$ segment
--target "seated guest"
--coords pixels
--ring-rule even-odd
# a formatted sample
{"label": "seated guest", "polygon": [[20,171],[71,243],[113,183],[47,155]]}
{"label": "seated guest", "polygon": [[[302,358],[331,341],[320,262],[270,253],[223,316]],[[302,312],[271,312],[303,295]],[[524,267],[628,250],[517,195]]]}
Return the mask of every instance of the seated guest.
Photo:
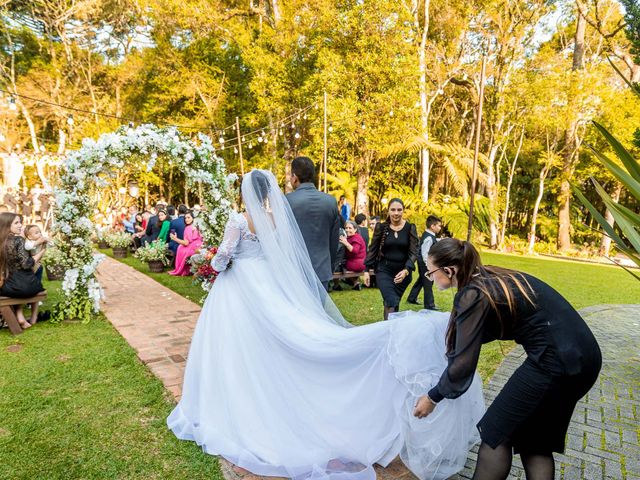
{"label": "seated guest", "polygon": [[370,239],[368,227],[366,226],[366,222],[367,218],[364,214],[360,213],[355,216],[354,220],[358,227],[357,230],[362,237],[365,243],[365,246],[368,248],[369,241]]}
{"label": "seated guest", "polygon": [[166,242],[167,241],[170,225],[167,214],[165,210],[159,210],[156,216],[149,219],[149,223],[146,230],[146,235],[142,239],[142,244],[146,245],[158,239],[161,239]]}
{"label": "seated guest", "polygon": [[171,240],[179,244],[176,255],[175,264],[175,269],[169,273],[176,276],[186,276],[191,275],[190,267],[187,262],[189,258],[201,248],[203,241],[197,226],[194,222],[193,212],[187,211],[184,216],[185,227],[183,239],[179,239],[177,235],[173,233],[170,235]]}
{"label": "seated guest", "polygon": [[[178,217],[170,222],[170,233],[174,233],[176,237],[180,240],[184,239],[184,235],[185,227],[186,226],[184,216],[188,210],[186,206],[182,204],[178,206]],[[179,246],[178,242],[170,239],[169,244],[169,249],[175,257]]]}
{"label": "seated guest", "polygon": [[[142,238],[145,234],[146,227],[146,223],[150,215],[150,212],[145,212],[141,213],[136,213],[133,224],[134,229],[135,233],[132,235],[132,239],[135,249],[139,248],[142,243]],[[144,217],[146,213],[146,218]]]}
{"label": "seated guest", "polygon": [[[43,286],[36,276],[33,270],[36,263],[40,261],[44,253],[44,249],[32,257],[25,248],[25,240],[22,236],[23,227],[21,217],[15,213],[3,212],[0,217],[0,295],[15,298],[28,298],[36,295],[43,290]],[[31,317],[28,322],[24,315],[22,306],[17,306],[15,311],[18,322],[23,329],[28,328],[37,321],[38,309],[38,302],[31,303]]]}
{"label": "seated guest", "polygon": [[168,218],[170,222],[176,219],[177,218],[175,206],[170,204],[171,205],[167,205],[166,210],[168,217]]}
{"label": "seated guest", "polygon": [[[346,258],[345,267],[347,271],[360,272],[364,272],[365,268],[364,262],[366,255],[366,246],[363,238],[358,232],[358,225],[353,221],[347,221],[345,226],[346,236],[341,236],[339,240],[345,249],[345,256]],[[349,279],[355,290],[361,290],[362,287],[358,278],[354,279]]]}

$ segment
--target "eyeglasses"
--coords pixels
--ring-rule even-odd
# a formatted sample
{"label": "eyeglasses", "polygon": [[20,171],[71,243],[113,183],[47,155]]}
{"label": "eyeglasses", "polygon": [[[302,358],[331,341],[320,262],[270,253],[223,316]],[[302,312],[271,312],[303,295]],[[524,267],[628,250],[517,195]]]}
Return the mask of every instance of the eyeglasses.
{"label": "eyeglasses", "polygon": [[440,270],[444,267],[440,267],[425,273],[425,277],[429,280],[432,281],[433,279],[432,277],[434,273]]}

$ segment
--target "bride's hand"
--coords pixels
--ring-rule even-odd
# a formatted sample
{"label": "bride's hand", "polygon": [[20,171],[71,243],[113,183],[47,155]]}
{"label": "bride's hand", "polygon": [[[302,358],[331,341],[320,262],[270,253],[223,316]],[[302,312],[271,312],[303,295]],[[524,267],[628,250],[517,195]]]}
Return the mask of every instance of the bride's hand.
{"label": "bride's hand", "polygon": [[418,418],[423,418],[427,416],[432,413],[436,405],[432,401],[427,395],[426,395],[419,398],[414,410],[414,416]]}

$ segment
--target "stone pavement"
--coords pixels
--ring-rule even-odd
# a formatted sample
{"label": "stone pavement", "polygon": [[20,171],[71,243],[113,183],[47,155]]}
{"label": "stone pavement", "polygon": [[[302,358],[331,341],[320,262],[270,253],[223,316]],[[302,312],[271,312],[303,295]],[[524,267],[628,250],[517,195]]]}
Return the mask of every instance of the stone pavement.
{"label": "stone pavement", "polygon": [[[570,426],[565,454],[556,456],[556,478],[569,480],[580,479],[594,480],[601,479],[640,480],[640,305],[602,305],[585,308],[581,312],[593,330],[603,350],[603,368],[598,382],[577,407]],[[156,282],[149,277],[111,258],[107,258],[99,268],[99,278],[107,296],[103,312],[119,332],[136,351],[138,356],[163,383],[177,401],[180,397],[185,361],[200,307]],[[525,359],[522,350],[518,347],[508,355],[485,389],[487,404],[492,400],[513,371]],[[385,469],[377,467],[378,480],[411,479],[415,478],[397,458]],[[256,476],[223,460],[220,464],[226,480],[259,480]],[[467,479],[471,477],[476,456],[475,450],[470,453],[465,469],[455,479]],[[524,479],[524,472],[516,456],[510,479]],[[143,297],[137,292],[155,292]]]}

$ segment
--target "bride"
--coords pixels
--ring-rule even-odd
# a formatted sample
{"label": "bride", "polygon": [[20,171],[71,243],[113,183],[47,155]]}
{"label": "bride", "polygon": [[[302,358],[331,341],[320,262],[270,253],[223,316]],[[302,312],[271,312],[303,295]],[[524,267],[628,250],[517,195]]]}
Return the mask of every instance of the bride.
{"label": "bride", "polygon": [[399,453],[406,466],[421,479],[444,479],[463,468],[470,446],[478,440],[476,424],[484,412],[480,380],[477,376],[468,392],[455,401],[443,399],[434,413],[421,420],[412,415],[418,398],[427,393],[447,366],[444,339],[449,314],[405,312],[391,316],[391,321],[353,327],[344,320],[314,273],[300,230],[272,172],[254,169],[242,180],[242,197],[247,211],[243,214],[231,213],[223,240],[211,265],[220,273],[205,303],[194,333],[185,373],[182,399],[167,419],[168,425],[178,438],[197,442],[207,454],[219,455],[257,475],[334,480],[374,480],[373,464],[388,465]]}

